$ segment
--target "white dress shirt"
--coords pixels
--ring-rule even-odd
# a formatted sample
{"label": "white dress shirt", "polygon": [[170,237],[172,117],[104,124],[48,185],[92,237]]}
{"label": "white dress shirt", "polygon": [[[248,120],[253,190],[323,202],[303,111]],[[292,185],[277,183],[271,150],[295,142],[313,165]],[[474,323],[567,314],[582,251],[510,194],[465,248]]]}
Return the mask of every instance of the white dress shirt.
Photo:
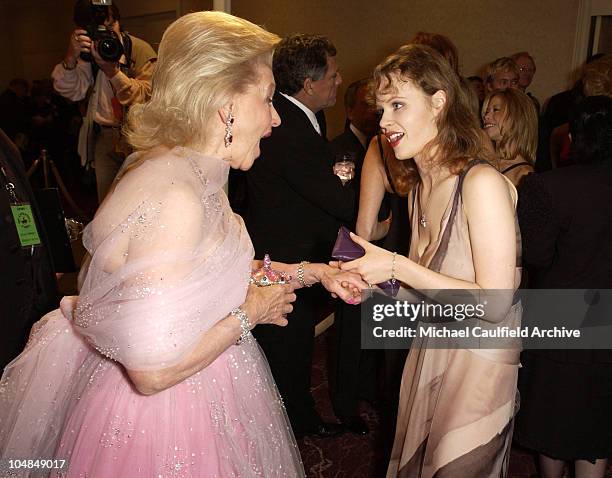
{"label": "white dress shirt", "polygon": [[93,116],[93,120],[100,125],[109,126],[119,126],[119,120],[115,117],[112,106],[112,99],[115,95],[111,82],[100,69],[98,70],[95,85],[91,65],[78,58],[76,68],[67,71],[61,64],[56,65],[52,73],[52,77],[54,81],[54,87],[57,92],[63,96],[73,101],[79,101],[85,98],[90,87],[94,85],[98,95],[98,100],[95,105],[91,105],[94,109]]}

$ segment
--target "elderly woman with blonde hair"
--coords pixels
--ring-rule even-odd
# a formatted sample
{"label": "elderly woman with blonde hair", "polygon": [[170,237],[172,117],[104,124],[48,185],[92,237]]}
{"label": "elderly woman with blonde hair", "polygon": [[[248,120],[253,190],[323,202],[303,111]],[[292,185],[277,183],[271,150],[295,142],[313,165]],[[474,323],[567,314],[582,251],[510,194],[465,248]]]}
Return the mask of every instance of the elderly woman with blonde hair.
{"label": "elderly woman with blonde hair", "polygon": [[61,310],[50,313],[35,325],[25,351],[6,368],[0,384],[0,457],[66,459],[61,476],[204,476],[208,477],[305,476],[298,449],[270,371],[250,329],[260,324],[286,325],[295,289],[319,280],[334,293],[350,301],[362,281],[321,264],[274,264],[269,276],[276,281],[284,271],[285,283],[262,288],[248,283],[255,253],[241,218],[232,213],[223,189],[230,168],[248,169],[259,154],[259,141],[281,122],[271,102],[275,87],[270,60],[278,37],[247,21],[219,12],[198,12],[181,17],[166,30],[160,45],[151,101],[130,110],[128,136],[136,151],[84,234],[84,243],[90,255],[78,298],[64,298]]}

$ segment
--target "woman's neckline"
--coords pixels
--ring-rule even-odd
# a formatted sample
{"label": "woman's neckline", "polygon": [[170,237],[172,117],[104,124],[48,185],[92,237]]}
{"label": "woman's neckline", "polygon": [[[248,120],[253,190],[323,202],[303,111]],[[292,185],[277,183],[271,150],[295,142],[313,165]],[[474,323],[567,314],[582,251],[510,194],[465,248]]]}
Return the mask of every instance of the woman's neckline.
{"label": "woman's neckline", "polygon": [[416,262],[422,265],[421,263],[421,259],[426,256],[435,245],[435,250],[431,257],[433,257],[438,248],[445,230],[447,226],[455,196],[456,195],[459,182],[460,175],[454,175],[456,176],[454,185],[450,196],[447,202],[442,216],[440,222],[440,228],[435,240],[430,242],[419,255],[418,248],[418,241],[420,238],[420,231],[418,227],[420,218],[422,213],[422,206],[418,198],[418,193],[421,186],[421,182],[417,183],[414,192],[416,198],[415,203],[416,207],[418,210],[418,215],[414,210],[413,214],[412,224],[413,228],[413,235],[416,231],[417,242],[415,249],[415,254],[417,258]]}

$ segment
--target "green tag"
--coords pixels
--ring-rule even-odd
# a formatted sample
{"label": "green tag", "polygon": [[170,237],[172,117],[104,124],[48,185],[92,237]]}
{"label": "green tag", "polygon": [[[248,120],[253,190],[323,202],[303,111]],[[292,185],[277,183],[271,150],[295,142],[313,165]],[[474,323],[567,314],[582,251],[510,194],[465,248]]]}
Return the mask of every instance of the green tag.
{"label": "green tag", "polygon": [[30,204],[22,204],[20,205],[11,205],[11,208],[18,234],[22,247],[37,245],[41,243],[40,238],[38,234]]}

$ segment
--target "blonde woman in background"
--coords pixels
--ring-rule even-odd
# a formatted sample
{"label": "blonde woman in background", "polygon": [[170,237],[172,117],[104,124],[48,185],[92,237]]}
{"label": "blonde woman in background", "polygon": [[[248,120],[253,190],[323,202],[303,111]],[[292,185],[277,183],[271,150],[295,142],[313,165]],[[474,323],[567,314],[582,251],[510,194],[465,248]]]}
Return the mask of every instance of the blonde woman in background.
{"label": "blonde woman in background", "polygon": [[504,90],[495,90],[486,96],[482,110],[483,129],[493,142],[497,158],[495,165],[499,171],[511,180],[513,184],[517,187],[524,176],[534,171],[533,165],[535,161],[537,142],[538,119],[531,100],[521,90],[511,88]]}

